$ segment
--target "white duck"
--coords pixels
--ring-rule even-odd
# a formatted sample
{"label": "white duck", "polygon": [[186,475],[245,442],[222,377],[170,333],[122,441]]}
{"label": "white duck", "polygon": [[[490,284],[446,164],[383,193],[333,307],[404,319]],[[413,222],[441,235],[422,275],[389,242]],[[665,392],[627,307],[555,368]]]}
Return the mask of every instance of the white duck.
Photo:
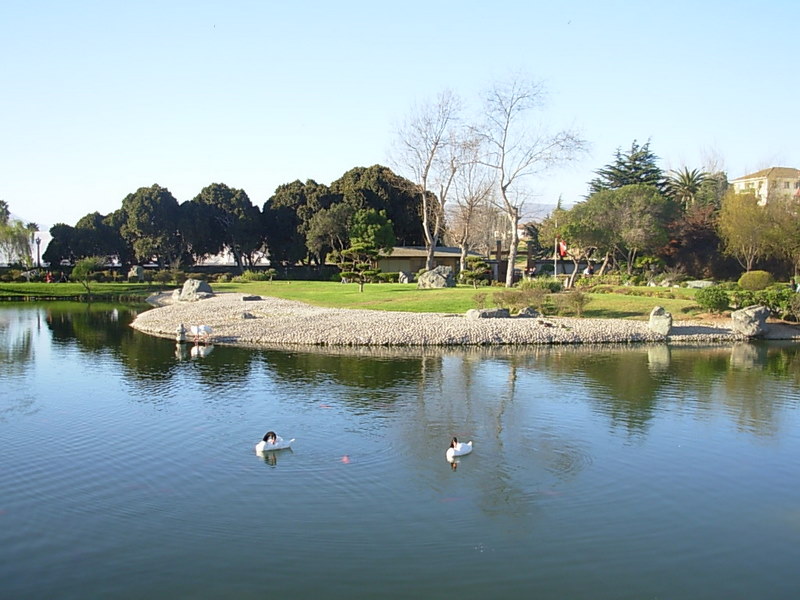
{"label": "white duck", "polygon": [[214,349],[214,345],[196,345],[191,347],[190,353],[193,358],[204,358],[208,356]]}
{"label": "white duck", "polygon": [[212,331],[212,327],[208,325],[190,325],[190,331],[194,339],[194,343],[208,343],[210,339]]}
{"label": "white duck", "polygon": [[262,454],[265,452],[275,451],[290,448],[292,443],[295,441],[295,438],[286,441],[281,437],[270,431],[265,434],[264,438],[254,446],[256,454]]}
{"label": "white duck", "polygon": [[453,437],[449,448],[447,449],[446,454],[447,460],[452,462],[455,457],[462,456],[470,453],[473,450],[472,441],[466,443],[458,442],[457,438]]}

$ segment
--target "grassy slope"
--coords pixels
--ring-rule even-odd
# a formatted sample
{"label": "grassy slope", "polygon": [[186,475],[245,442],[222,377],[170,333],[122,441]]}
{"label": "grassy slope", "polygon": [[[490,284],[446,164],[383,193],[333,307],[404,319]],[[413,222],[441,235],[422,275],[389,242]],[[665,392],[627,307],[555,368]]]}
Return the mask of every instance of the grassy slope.
{"label": "grassy slope", "polygon": [[[16,299],[20,300],[41,299],[70,299],[85,298],[86,290],[81,284],[72,282],[64,283],[51,283],[33,282],[31,283],[0,283],[0,299]],[[151,294],[166,287],[161,285],[138,284],[132,283],[95,283],[91,285],[92,295],[102,297],[119,297],[134,298],[138,297],[144,299]]]}
{"label": "grassy slope", "polygon": [[[467,286],[446,289],[418,290],[414,285],[400,284],[366,285],[363,293],[359,293],[357,284],[343,284],[328,282],[256,282],[245,284],[215,284],[214,289],[220,291],[232,291],[297,300],[320,306],[418,312],[443,312],[462,313],[477,306],[473,297],[478,293],[490,294],[503,288],[474,288]],[[702,312],[694,301],[694,289],[631,288],[627,291],[635,293],[661,295],[674,297],[653,297],[611,293],[590,294],[590,301],[584,311],[583,317],[612,318],[648,318],[651,311],[655,306],[662,306],[677,318],[690,318]]]}
{"label": "grassy slope", "polygon": [[[265,282],[211,284],[216,292],[234,292],[277,297],[305,302],[317,306],[399,311],[461,313],[476,307],[474,296],[479,293],[489,295],[504,288],[474,288],[466,286],[444,289],[418,290],[415,285],[399,284],[380,284],[366,285],[362,294],[356,284],[343,284],[332,282],[277,281]],[[584,310],[583,317],[646,319],[654,306],[662,306],[678,319],[692,317],[702,312],[693,300],[694,289],[628,288],[626,294],[610,293],[590,294],[590,300]],[[1,283],[0,298],[11,299],[44,299],[85,297],[85,291],[80,284],[70,283],[57,284],[35,283]],[[172,289],[178,286],[158,286],[122,283],[99,283],[92,286],[93,294],[104,297],[143,298],[160,289]],[[650,294],[675,297],[652,297],[635,295],[631,293]]]}

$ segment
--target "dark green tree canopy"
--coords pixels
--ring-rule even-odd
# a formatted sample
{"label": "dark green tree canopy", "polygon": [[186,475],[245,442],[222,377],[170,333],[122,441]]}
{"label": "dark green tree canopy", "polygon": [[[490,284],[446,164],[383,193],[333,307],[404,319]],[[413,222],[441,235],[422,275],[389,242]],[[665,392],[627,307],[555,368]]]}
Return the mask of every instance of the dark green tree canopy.
{"label": "dark green tree canopy", "polygon": [[658,157],[649,149],[649,141],[641,146],[634,140],[628,153],[617,148],[614,162],[596,171],[598,177],[589,182],[589,188],[590,194],[600,191],[618,189],[624,186],[642,184],[653,186],[663,193],[665,188],[665,178],[663,173],[656,163]]}
{"label": "dark green tree canopy", "polygon": [[304,259],[307,255],[306,236],[314,213],[327,207],[327,189],[312,180],[303,183],[298,180],[278,186],[273,194],[265,203],[262,210],[262,218],[271,260],[291,264]]}
{"label": "dark green tree canopy", "polygon": [[73,262],[76,258],[72,250],[72,241],[75,229],[71,226],[63,223],[57,223],[51,227],[49,231],[51,239],[41,258],[45,262],[53,266],[59,265],[62,260]]}
{"label": "dark green tree canopy", "polygon": [[350,232],[350,240],[352,244],[361,243],[387,253],[391,252],[396,243],[396,239],[391,221],[386,217],[386,212],[382,210],[369,209],[367,210],[360,210],[355,213],[352,220],[352,226]]}
{"label": "dark green tree canopy", "polygon": [[0,200],[0,225],[5,225],[8,223],[10,216],[10,211],[8,203],[4,200]]}
{"label": "dark green tree canopy", "polygon": [[386,166],[374,165],[368,168],[360,167],[352,169],[330,185],[330,189],[335,201],[343,202],[351,206],[354,210],[367,209],[383,210],[392,224],[399,245],[424,245],[424,234],[422,230],[421,211],[421,200],[414,183],[396,174]]}
{"label": "dark green tree canopy", "polygon": [[119,227],[112,226],[112,220],[98,212],[87,214],[77,222],[74,228],[71,246],[72,254],[79,258],[94,256],[119,256],[121,260],[125,254],[125,243],[121,236]]}
{"label": "dark green tree canopy", "polygon": [[[211,222],[204,226],[200,223],[195,223],[196,228],[209,230],[212,236],[206,243],[207,253],[220,253],[225,247],[231,251],[239,268],[243,263],[243,257],[252,255],[264,243],[261,228],[262,221],[258,208],[254,206],[244,190],[232,188],[224,184],[214,183],[204,188],[191,202],[208,208],[188,215],[199,219],[210,218]],[[195,237],[194,242],[199,242]]]}
{"label": "dark green tree canopy", "polygon": [[350,235],[350,223],[354,213],[352,207],[343,203],[338,203],[316,213],[310,220],[306,240],[307,248],[310,255],[316,256],[320,264],[324,263],[327,255],[332,251],[340,251],[347,247]]}
{"label": "dark green tree canopy", "polygon": [[155,184],[148,188],[144,186],[123,199],[122,205],[126,218],[121,232],[124,238],[131,243],[138,260],[147,261],[155,258],[162,265],[176,260],[180,255],[180,240],[178,234],[178,202],[167,188]]}

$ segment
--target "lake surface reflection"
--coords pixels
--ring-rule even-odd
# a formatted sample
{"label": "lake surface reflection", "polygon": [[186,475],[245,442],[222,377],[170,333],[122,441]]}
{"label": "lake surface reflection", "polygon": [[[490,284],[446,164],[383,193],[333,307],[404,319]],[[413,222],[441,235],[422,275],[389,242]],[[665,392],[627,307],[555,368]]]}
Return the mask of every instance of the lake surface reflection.
{"label": "lake surface reflection", "polygon": [[[50,303],[0,306],[0,596],[7,598],[258,598],[269,596],[360,598],[794,598],[800,585],[800,346],[778,343],[707,347],[628,346],[473,349],[250,349],[219,347],[201,353],[132,331],[128,326],[139,307]],[[268,428],[296,441],[293,449],[258,458],[252,448]],[[451,435],[474,440],[475,451],[452,466],[444,458]]]}

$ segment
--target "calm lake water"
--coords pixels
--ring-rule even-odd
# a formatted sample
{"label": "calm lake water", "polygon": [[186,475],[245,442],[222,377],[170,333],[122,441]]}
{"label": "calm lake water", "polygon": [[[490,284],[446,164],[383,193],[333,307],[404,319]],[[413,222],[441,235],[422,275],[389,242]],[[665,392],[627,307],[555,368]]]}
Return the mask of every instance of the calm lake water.
{"label": "calm lake water", "polygon": [[[800,585],[800,348],[796,343],[701,347],[634,346],[469,350],[259,350],[216,347],[207,356],[195,356],[171,342],[138,334],[128,327],[137,307],[56,304],[0,306],[0,597],[12,599],[221,598],[631,598],[798,598]],[[295,441],[293,449],[258,458],[252,448],[269,428]],[[451,435],[474,440],[475,450],[452,468],[444,457]]]}

